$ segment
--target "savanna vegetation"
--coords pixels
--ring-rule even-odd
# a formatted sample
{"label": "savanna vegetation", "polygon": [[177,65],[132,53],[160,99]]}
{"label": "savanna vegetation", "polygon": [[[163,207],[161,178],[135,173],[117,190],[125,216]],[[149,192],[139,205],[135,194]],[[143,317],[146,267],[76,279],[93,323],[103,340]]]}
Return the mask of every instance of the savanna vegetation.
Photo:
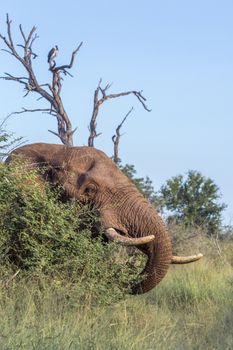
{"label": "savanna vegetation", "polygon": [[166,278],[153,291],[141,296],[131,296],[127,293],[130,282],[137,278],[142,265],[142,258],[140,254],[136,256],[115,244],[104,244],[95,209],[73,202],[62,203],[59,198],[62,194],[62,189],[52,189],[47,185],[36,182],[36,173],[28,169],[26,163],[10,168],[1,163],[0,170],[0,259],[1,266],[0,281],[0,337],[1,349],[203,349],[231,349],[233,345],[232,329],[233,325],[233,258],[232,254],[233,240],[230,233],[223,238],[210,237],[202,227],[198,229],[172,223],[170,230],[174,243],[174,250],[185,253],[202,251],[205,255],[203,261],[186,267],[178,266],[170,268]]}
{"label": "savanna vegetation", "polygon": [[[172,178],[156,193],[149,178],[139,178],[133,165],[121,165],[118,153],[120,129],[131,109],[117,129],[114,138],[114,158],[123,172],[129,176],[137,187],[160,212],[166,216],[173,243],[174,253],[193,253],[201,251],[205,257],[200,261],[189,266],[172,266],[164,280],[154,289],[145,295],[133,296],[128,295],[130,284],[137,279],[143,265],[143,256],[114,244],[105,243],[95,208],[72,201],[59,201],[63,195],[62,188],[52,188],[37,181],[37,174],[29,169],[26,163],[19,163],[10,168],[0,162],[0,350],[25,349],[52,349],[56,350],[77,349],[145,350],[152,349],[164,350],[219,349],[229,350],[233,348],[233,236],[231,227],[223,229],[221,225],[221,214],[225,205],[219,202],[219,191],[213,181],[194,171],[189,172],[186,179],[181,175]],[[41,111],[56,117],[58,126],[57,132],[52,131],[65,145],[72,146],[74,129],[64,108],[61,95],[63,77],[68,75],[82,43],[72,52],[70,64],[57,65],[58,47],[49,52],[48,61],[51,82],[40,85],[34,71],[33,63],[37,56],[32,45],[38,37],[34,26],[26,37],[21,24],[19,28],[23,43],[15,44],[12,38],[12,22],[7,15],[7,34],[0,37],[7,50],[25,69],[25,77],[18,77],[6,72],[3,79],[20,83],[24,87],[25,97],[33,92],[39,95],[37,101],[48,102],[48,108],[23,109],[16,114]],[[96,123],[99,108],[106,100],[133,94],[147,111],[146,100],[139,90],[107,95],[110,84],[102,88],[100,80],[94,95],[94,105],[90,123],[88,145],[92,147],[97,136]],[[4,158],[7,152],[21,140],[11,140],[1,124],[0,129],[0,159]]]}

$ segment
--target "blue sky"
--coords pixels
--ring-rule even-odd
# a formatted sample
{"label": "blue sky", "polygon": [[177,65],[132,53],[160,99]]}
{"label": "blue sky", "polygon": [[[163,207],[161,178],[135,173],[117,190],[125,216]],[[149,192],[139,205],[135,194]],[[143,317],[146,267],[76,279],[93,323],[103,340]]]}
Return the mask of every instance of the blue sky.
{"label": "blue sky", "polygon": [[[113,150],[111,138],[116,127],[133,105],[134,109],[123,128],[125,133],[121,140],[120,149],[120,156],[124,162],[134,163],[140,176],[150,176],[157,190],[169,177],[185,173],[190,169],[199,170],[204,175],[213,179],[219,187],[222,194],[222,201],[229,205],[224,214],[224,223],[233,225],[233,101],[233,2],[224,0],[220,1],[199,0],[193,1],[152,0],[138,1],[80,1],[70,0],[60,3],[56,1],[17,1],[9,0],[1,3],[0,29],[1,33],[5,32],[5,13],[8,12],[13,21],[15,39],[19,39],[18,26],[21,22],[26,31],[36,24],[40,38],[35,42],[35,50],[40,55],[34,66],[40,81],[45,83],[50,78],[46,63],[47,53],[56,43],[60,48],[58,63],[68,62],[73,49],[82,41],[85,41],[73,69],[74,79],[67,77],[63,85],[63,99],[73,125],[79,127],[74,140],[76,145],[87,145],[88,132],[87,128],[92,110],[93,93],[101,76],[104,82],[113,82],[111,93],[135,89],[144,91],[151,113],[147,113],[133,97],[127,97],[109,102],[102,106],[98,120],[98,131],[103,133],[95,142],[96,147],[105,151],[108,155],[112,155]],[[46,142],[55,143],[60,141],[46,131],[50,129],[56,130],[56,121],[52,117],[38,114],[16,116],[8,121],[8,129],[15,132],[17,136],[24,136],[28,142]],[[22,87],[10,82],[0,81],[1,97],[1,118],[22,107],[40,107],[35,96],[23,99]],[[22,68],[3,52],[0,55],[1,76],[5,71],[17,74],[22,73]]]}

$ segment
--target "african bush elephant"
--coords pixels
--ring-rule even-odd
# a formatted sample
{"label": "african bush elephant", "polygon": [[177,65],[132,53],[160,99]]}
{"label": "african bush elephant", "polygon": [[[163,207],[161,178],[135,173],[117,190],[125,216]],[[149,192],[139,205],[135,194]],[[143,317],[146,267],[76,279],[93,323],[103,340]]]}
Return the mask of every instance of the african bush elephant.
{"label": "african bush elephant", "polygon": [[165,224],[155,210],[139,192],[131,181],[121,172],[113,161],[101,151],[91,147],[69,147],[62,145],[38,143],[21,147],[17,149],[8,157],[7,162],[11,162],[16,157],[21,156],[29,161],[33,167],[46,167],[48,171],[46,178],[53,183],[62,185],[68,197],[75,198],[82,201],[94,203],[99,210],[101,222],[105,230],[105,233],[109,240],[115,240],[127,245],[134,245],[147,255],[147,262],[143,272],[146,276],[143,280],[132,287],[132,294],[138,294],[145,293],[157,285],[165,275],[171,263],[188,263],[199,259],[202,255],[200,254],[188,257],[182,257],[172,256],[172,251],[171,242]]}

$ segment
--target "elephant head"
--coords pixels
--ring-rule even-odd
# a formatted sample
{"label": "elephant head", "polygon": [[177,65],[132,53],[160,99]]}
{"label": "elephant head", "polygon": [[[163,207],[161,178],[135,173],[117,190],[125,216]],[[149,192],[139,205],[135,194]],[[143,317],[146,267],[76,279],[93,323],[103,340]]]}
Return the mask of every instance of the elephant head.
{"label": "elephant head", "polygon": [[136,245],[147,257],[147,262],[143,271],[145,278],[140,282],[132,287],[132,294],[138,294],[145,293],[157,285],[165,275],[171,263],[187,263],[197,260],[202,256],[201,254],[188,257],[177,257],[172,256],[172,251],[171,242],[164,222],[154,209],[139,192],[131,181],[121,172],[113,161],[101,151],[91,147],[68,147],[63,145],[59,145],[38,143],[21,147],[17,149],[8,157],[7,162],[11,161],[17,156],[21,156],[29,161],[33,167],[39,167],[48,166],[49,172],[48,178],[54,183],[62,185],[68,197],[77,199],[81,201],[94,203],[99,210],[101,221],[108,239],[117,241],[126,245]]}

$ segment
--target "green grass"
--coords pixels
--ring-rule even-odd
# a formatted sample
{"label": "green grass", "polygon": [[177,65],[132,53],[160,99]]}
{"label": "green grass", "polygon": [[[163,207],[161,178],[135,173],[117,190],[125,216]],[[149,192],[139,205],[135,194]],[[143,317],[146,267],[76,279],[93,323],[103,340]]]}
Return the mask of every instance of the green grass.
{"label": "green grass", "polygon": [[161,350],[178,349],[233,349],[233,274],[232,267],[227,264],[218,266],[204,261],[188,266],[171,268],[167,276],[159,286],[149,293],[141,296],[127,296],[124,301],[107,306],[93,306],[91,292],[87,290],[87,295],[85,303],[68,290],[69,285],[56,288],[50,280],[41,282],[22,279],[18,276],[7,289],[2,288],[0,292],[0,349],[59,349],[63,350],[68,349],[157,349]]}

